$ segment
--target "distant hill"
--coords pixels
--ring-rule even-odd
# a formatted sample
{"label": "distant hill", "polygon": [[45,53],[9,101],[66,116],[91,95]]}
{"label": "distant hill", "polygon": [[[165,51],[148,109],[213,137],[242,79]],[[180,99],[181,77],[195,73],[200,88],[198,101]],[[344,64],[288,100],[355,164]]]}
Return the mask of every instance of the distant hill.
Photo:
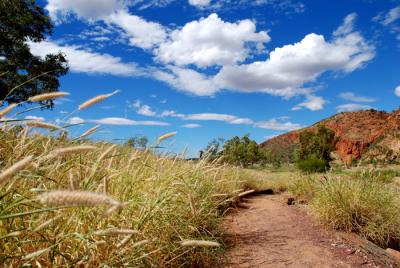
{"label": "distant hill", "polygon": [[293,151],[298,141],[299,133],[304,130],[314,130],[316,125],[321,124],[334,131],[337,140],[336,147],[336,151],[341,160],[345,163],[350,163],[354,160],[360,159],[371,162],[377,161],[386,162],[400,162],[400,109],[392,113],[373,110],[372,109],[353,112],[346,112],[340,113],[316,123],[312,126],[299,130],[290,132],[270,139],[260,144],[261,148],[269,149],[273,151]]}

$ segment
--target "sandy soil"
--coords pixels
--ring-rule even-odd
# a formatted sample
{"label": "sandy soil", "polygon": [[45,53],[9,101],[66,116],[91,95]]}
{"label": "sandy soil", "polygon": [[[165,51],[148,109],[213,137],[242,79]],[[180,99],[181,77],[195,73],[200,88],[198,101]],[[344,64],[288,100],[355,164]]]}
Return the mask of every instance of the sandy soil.
{"label": "sandy soil", "polygon": [[299,206],[290,206],[286,204],[287,198],[283,195],[260,195],[251,198],[244,204],[250,208],[244,209],[236,209],[226,217],[223,225],[227,233],[227,240],[230,245],[224,261],[226,268],[253,267],[286,267],[307,268],[316,267],[320,268],[327,267],[380,267],[361,252],[340,240],[333,232],[325,230],[313,220],[312,216],[308,215],[306,209]]}

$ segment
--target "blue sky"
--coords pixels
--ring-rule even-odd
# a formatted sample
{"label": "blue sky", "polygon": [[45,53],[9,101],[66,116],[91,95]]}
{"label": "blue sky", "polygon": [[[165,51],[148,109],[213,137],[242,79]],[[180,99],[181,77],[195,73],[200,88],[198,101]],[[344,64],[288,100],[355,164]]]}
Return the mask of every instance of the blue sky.
{"label": "blue sky", "polygon": [[[151,140],[167,132],[178,131],[177,135],[168,146],[170,150],[178,152],[188,146],[190,154],[194,155],[211,139],[217,137],[227,138],[248,133],[259,142],[276,135],[308,125],[338,112],[372,108],[389,111],[397,108],[400,94],[400,1],[366,0],[305,1],[289,0],[77,0],[41,0],[37,2],[46,9],[55,24],[54,34],[41,43],[30,43],[32,53],[43,56],[47,53],[63,51],[70,63],[70,73],[61,79],[61,90],[72,93],[68,98],[57,100],[54,111],[38,111],[31,114],[51,122],[86,122],[70,130],[72,135],[78,135],[97,124],[102,126],[95,139],[125,139],[135,135],[145,135]],[[103,102],[80,112],[75,112],[79,104],[96,95],[115,91],[119,92]]]}

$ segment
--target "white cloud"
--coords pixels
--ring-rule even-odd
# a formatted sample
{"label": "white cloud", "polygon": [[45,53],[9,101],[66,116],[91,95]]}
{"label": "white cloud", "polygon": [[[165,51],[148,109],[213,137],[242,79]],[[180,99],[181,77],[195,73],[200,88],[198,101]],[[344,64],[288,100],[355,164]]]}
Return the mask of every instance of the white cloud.
{"label": "white cloud", "polygon": [[279,135],[268,135],[270,136],[265,136],[263,139],[263,141],[265,141],[269,140],[278,136]]}
{"label": "white cloud", "polygon": [[291,109],[295,111],[304,108],[306,108],[312,111],[315,111],[323,109],[324,104],[326,103],[326,100],[325,100],[321,97],[313,95],[307,95],[306,98],[307,99],[303,102],[298,104]]}
{"label": "white cloud", "polygon": [[397,6],[389,11],[384,18],[381,24],[388,25],[394,22],[399,19],[400,19],[400,6]]}
{"label": "white cloud", "polygon": [[152,111],[150,107],[151,106],[145,105],[144,105],[140,107],[137,112],[138,114],[148,116],[155,116],[156,114],[156,112]]}
{"label": "white cloud", "polygon": [[171,110],[167,110],[163,111],[160,115],[162,117],[175,117],[182,118],[186,116],[184,114],[180,114],[175,111]]}
{"label": "white cloud", "polygon": [[356,13],[352,13],[348,15],[347,15],[344,20],[343,22],[333,33],[334,36],[340,36],[350,34],[354,29],[354,23],[357,18],[357,14]]}
{"label": "white cloud", "polygon": [[[252,92],[256,91],[269,93],[275,95],[285,96],[289,94],[294,94],[307,82],[313,82],[323,73],[327,71],[341,71],[348,73],[360,68],[374,57],[375,53],[375,48],[366,42],[362,36],[357,32],[351,32],[344,35],[338,34],[349,30],[342,30],[338,31],[332,41],[326,41],[324,36],[312,33],[307,35],[299,42],[292,45],[286,45],[276,49],[271,52],[268,59],[264,61],[257,61],[252,63],[235,66],[224,66],[215,78],[215,82],[221,87],[239,91]],[[348,21],[347,17],[344,24]]]}
{"label": "white cloud", "polygon": [[353,103],[348,103],[350,104],[346,104],[340,105],[336,107],[338,112],[348,112],[361,110],[372,109],[372,107],[368,105],[359,104]]}
{"label": "white cloud", "polygon": [[[86,122],[85,120],[79,117],[71,117],[73,118],[69,118],[66,123],[71,124],[81,124]],[[61,122],[60,120],[59,122]]]}
{"label": "white cloud", "polygon": [[76,46],[62,46],[50,41],[43,41],[38,43],[32,42],[28,43],[33,54],[43,57],[50,53],[55,53],[62,52],[66,54],[71,71],[93,74],[108,74],[120,76],[129,76],[140,75],[141,72],[134,63],[126,63],[122,62],[121,58],[112,56],[108,54],[102,54],[88,51]]}
{"label": "white cloud", "polygon": [[101,19],[106,17],[110,14],[120,9],[124,8],[124,2],[126,1],[120,0],[67,0],[69,1],[61,0],[47,0],[48,3],[45,8],[48,10],[50,16],[54,21],[59,22],[64,21],[68,15],[72,14],[76,14],[80,18],[91,20]]}
{"label": "white cloud", "polygon": [[[180,118],[184,120],[201,121],[218,121],[225,122],[229,124],[245,125],[249,125],[254,127],[259,128],[274,130],[283,130],[288,131],[297,129],[301,128],[301,125],[287,121],[287,117],[277,119],[273,119],[266,121],[255,122],[251,119],[247,118],[243,118],[233,115],[228,114],[212,113],[183,114],[178,113],[175,111],[164,111],[160,116],[171,117],[175,117]],[[186,124],[189,125],[194,125],[192,124]]]}
{"label": "white cloud", "polygon": [[32,120],[43,121],[45,120],[44,117],[41,117],[29,115],[24,117],[26,118],[24,119],[28,120]]}
{"label": "white cloud", "polygon": [[127,6],[131,2],[123,0],[74,0],[48,0],[48,3],[45,8],[49,11],[50,16],[54,21],[59,22],[66,21],[70,14],[74,14],[80,19],[87,20],[92,22],[101,20],[109,24],[113,24],[123,29],[128,37],[131,45],[146,49],[152,48],[156,45],[165,40],[166,36],[166,32],[163,26],[158,23],[148,21],[136,15],[129,14]]}
{"label": "white cloud", "polygon": [[301,127],[301,125],[296,123],[288,122],[281,122],[276,119],[270,119],[272,120],[256,122],[255,125],[255,127],[260,128],[272,130],[289,131],[290,131],[302,128]]}
{"label": "white cloud", "polygon": [[231,124],[251,125],[254,123],[252,119],[246,118],[241,118],[233,115],[216,113],[206,113],[186,114],[182,114],[172,110],[167,110],[162,112],[160,116],[163,117],[173,117],[180,118],[184,120],[203,121],[222,121]]}
{"label": "white cloud", "polygon": [[211,0],[190,0],[187,2],[191,5],[199,7],[203,7],[209,5],[211,2]]}
{"label": "white cloud", "polygon": [[107,117],[109,118],[105,118],[94,120],[90,120],[90,122],[99,124],[108,125],[130,126],[136,125],[151,126],[167,126],[170,124],[169,123],[157,121],[137,121],[124,118],[114,117]]}
{"label": "white cloud", "polygon": [[186,125],[182,125],[182,127],[191,129],[196,128],[198,128],[202,126],[199,124],[184,124]]}
{"label": "white cloud", "polygon": [[205,67],[215,65],[225,65],[233,64],[244,61],[250,53],[249,43],[260,50],[264,49],[263,44],[271,40],[266,31],[256,32],[256,26],[254,22],[250,20],[243,20],[235,23],[225,22],[219,18],[216,13],[210,15],[206,18],[202,18],[198,21],[193,21],[188,23],[181,29],[176,30],[171,33],[168,41],[161,44],[156,51],[156,55],[157,59],[165,63],[173,63],[182,66],[191,64],[195,64],[199,67]]}
{"label": "white cloud", "polygon": [[339,97],[346,100],[357,102],[363,102],[367,103],[374,102],[375,100],[374,98],[366,97],[357,95],[352,92],[344,92],[340,94],[339,93]]}
{"label": "white cloud", "polygon": [[150,49],[157,45],[161,43],[165,40],[167,34],[163,26],[158,23],[152,22],[147,21],[140,17],[129,14],[126,10],[121,10],[110,15],[106,20],[107,22],[112,23],[122,28],[126,33],[129,37],[130,44],[144,49]]}
{"label": "white cloud", "polygon": [[191,69],[186,69],[178,67],[173,66],[169,66],[168,70],[157,70],[153,72],[153,76],[157,79],[161,81],[165,82],[177,89],[181,91],[187,92],[195,95],[202,96],[209,96],[213,94],[218,91],[218,88],[211,78],[201,73]]}
{"label": "white cloud", "polygon": [[246,118],[240,118],[236,116],[232,115],[225,114],[211,113],[200,113],[198,114],[189,114],[184,116],[183,118],[184,120],[213,121],[222,121],[226,122],[230,124],[242,124],[249,125],[253,124],[253,120]]}
{"label": "white cloud", "polygon": [[395,90],[395,95],[396,95],[400,97],[400,85],[396,87]]}
{"label": "white cloud", "polygon": [[[315,110],[321,109],[324,103],[322,98],[311,95],[312,90],[305,88],[305,84],[315,82],[320,75],[326,72],[340,72],[349,73],[360,68],[375,57],[375,48],[365,40],[361,34],[354,30],[355,13],[348,15],[341,26],[334,32],[331,40],[326,40],[324,36],[313,33],[308,34],[299,42],[276,48],[270,52],[265,60],[253,61],[249,60],[254,52],[264,51],[264,44],[270,40],[268,32],[264,31],[257,32],[255,21],[243,20],[231,23],[223,21],[215,14],[186,24],[181,28],[173,31],[159,24],[128,13],[127,5],[136,5],[145,2],[140,0],[136,1],[110,0],[106,3],[101,0],[99,6],[91,8],[97,1],[83,1],[73,0],[67,3],[60,0],[49,0],[47,8],[53,17],[74,13],[80,18],[88,20],[101,20],[109,25],[115,25],[123,29],[128,37],[131,45],[151,51],[158,61],[167,65],[161,68],[148,68],[146,74],[166,83],[178,90],[200,96],[211,96],[222,90],[246,92],[261,92],[287,98],[297,95],[307,95],[307,100],[294,108],[298,109],[304,107]],[[124,63],[120,58],[105,54],[91,52],[76,46],[61,46],[48,41],[39,44],[31,43],[32,49],[41,55],[62,50],[66,53],[70,62],[72,71],[79,72],[133,76],[144,75],[144,71],[132,63]],[[224,5],[235,3],[250,3],[246,1],[221,0],[207,3],[211,5],[219,4]],[[269,4],[280,5],[278,1],[257,0],[251,3],[257,5]],[[216,74],[206,73],[202,67],[213,67]],[[142,113],[153,114],[150,109],[143,109]],[[293,1],[283,1],[290,6]],[[193,65],[201,68],[194,70]],[[154,5],[157,1],[151,1]]]}
{"label": "white cloud", "polygon": [[373,18],[373,22],[374,21],[381,23],[383,26],[387,26],[391,33],[395,34],[398,41],[399,40],[400,42],[400,25],[398,22],[400,18],[400,5],[391,9],[387,12],[386,13],[382,12]]}
{"label": "white cloud", "polygon": [[148,105],[146,105],[142,104],[140,100],[136,100],[129,106],[136,109],[137,114],[153,117],[156,116],[156,112],[152,111],[151,107]]}

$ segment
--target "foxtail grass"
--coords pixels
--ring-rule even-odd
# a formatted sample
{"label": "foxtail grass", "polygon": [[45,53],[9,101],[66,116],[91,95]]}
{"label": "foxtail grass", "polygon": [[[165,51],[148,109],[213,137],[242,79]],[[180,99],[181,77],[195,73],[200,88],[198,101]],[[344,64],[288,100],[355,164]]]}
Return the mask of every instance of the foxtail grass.
{"label": "foxtail grass", "polygon": [[119,91],[117,90],[113,92],[112,93],[99,95],[90,99],[86,101],[80,105],[79,104],[78,110],[82,110],[90,107],[118,93]]}
{"label": "foxtail grass", "polygon": [[0,111],[0,118],[1,118],[5,116],[14,109],[17,105],[18,104],[11,104],[5,108],[1,110]]}
{"label": "foxtail grass", "polygon": [[28,97],[28,101],[33,102],[38,102],[48,100],[50,100],[62,97],[68,96],[70,94],[67,92],[53,92],[49,93],[45,93],[33,96],[29,98]]}
{"label": "foxtail grass", "polygon": [[[133,267],[189,267],[195,265],[214,267],[222,248],[214,244],[188,243],[180,244],[182,238],[210,242],[221,240],[222,232],[219,226],[226,204],[239,193],[248,189],[245,182],[254,175],[233,167],[212,165],[203,160],[195,163],[187,162],[178,157],[171,158],[157,154],[150,148],[140,151],[128,146],[115,145],[102,142],[94,143],[83,139],[71,140],[30,133],[26,130],[11,129],[6,126],[0,133],[0,170],[3,182],[12,181],[14,186],[0,187],[1,204],[0,209],[1,226],[0,231],[0,263],[7,267],[36,266],[38,262],[43,267],[75,267],[85,264],[91,267],[119,267],[126,265]],[[20,166],[15,159],[29,159]],[[235,189],[243,189],[238,193],[232,194]],[[55,156],[45,161],[41,159],[49,156]],[[218,198],[212,196],[220,194]]]}

